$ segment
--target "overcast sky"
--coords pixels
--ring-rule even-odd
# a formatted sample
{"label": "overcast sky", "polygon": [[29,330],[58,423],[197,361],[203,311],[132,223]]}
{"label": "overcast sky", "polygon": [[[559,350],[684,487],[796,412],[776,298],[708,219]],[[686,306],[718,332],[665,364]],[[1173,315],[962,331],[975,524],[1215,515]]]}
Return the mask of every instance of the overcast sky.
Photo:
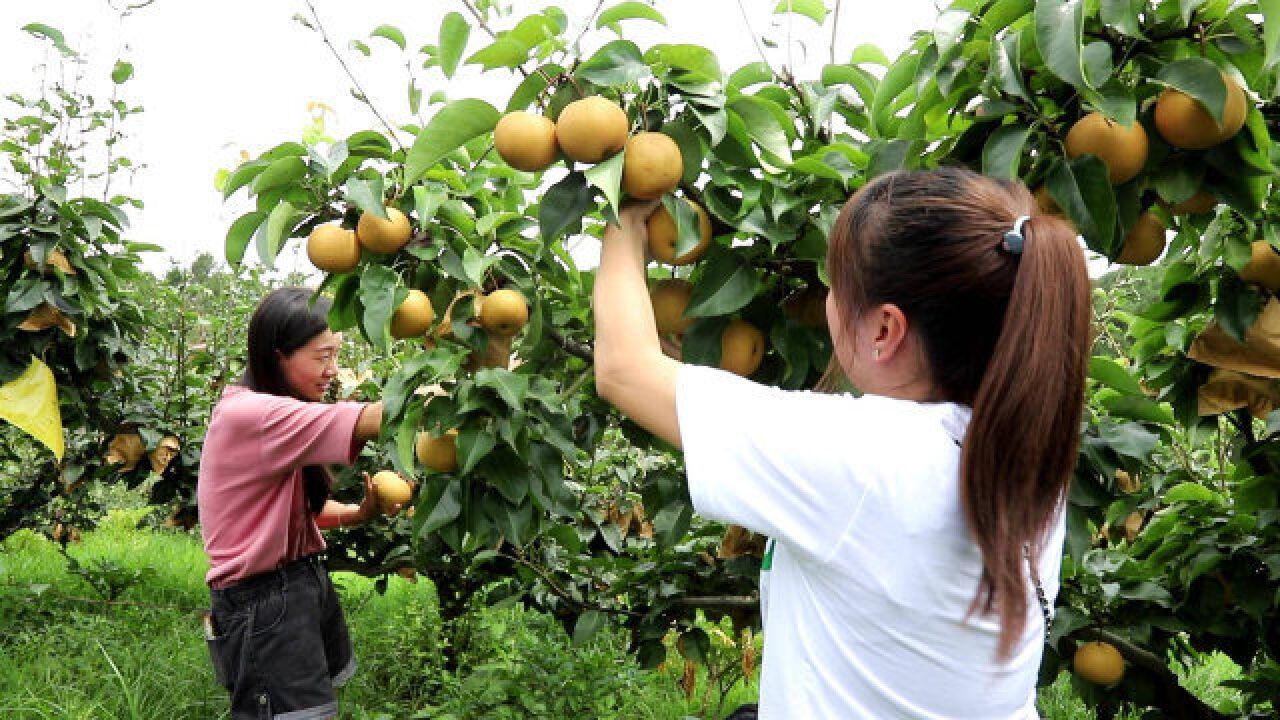
{"label": "overcast sky", "polygon": [[[134,213],[128,238],[164,247],[146,261],[149,268],[163,271],[172,256],[185,263],[204,250],[222,259],[225,229],[244,209],[243,193],[226,205],[213,185],[217,170],[238,164],[241,149],[254,155],[280,142],[299,139],[309,120],[308,103],[318,102],[335,108],[327,129],[334,138],[377,125],[376,119],[349,94],[350,83],[318,35],[291,19],[309,12],[304,0],[222,0],[218,2],[159,0],[121,20],[105,0],[46,0],[41,3],[0,1],[0,53],[4,94],[16,89],[34,92],[39,73],[33,69],[45,59],[45,45],[20,30],[25,23],[40,22],[59,28],[73,47],[84,52],[102,78],[118,56],[135,65],[135,78],[125,85],[127,96],[146,110],[130,120],[128,156],[145,165],[128,190],[147,205]],[[669,20],[666,28],[642,21],[629,21],[625,32],[643,48],[665,41],[703,44],[717,54],[726,72],[760,58],[746,25],[779,45],[766,50],[775,66],[792,61],[800,78],[814,78],[829,56],[832,32],[801,16],[774,16],[775,0],[740,0],[725,0],[658,0],[656,7]],[[405,56],[391,43],[368,36],[381,23],[396,25],[406,34],[410,53],[436,40],[441,17],[450,11],[465,11],[460,0],[312,0],[326,28],[368,94],[393,124],[410,120],[406,98]],[[905,48],[912,32],[931,28],[938,11],[929,0],[845,1],[836,38],[836,58],[843,63],[860,43],[874,42],[892,58]],[[442,89],[451,98],[480,97],[502,107],[519,78],[506,70],[484,73],[465,68],[447,85],[436,69],[419,75],[427,94]],[[517,17],[555,3],[569,13],[575,31],[597,3],[593,0],[566,0],[556,3],[513,0]],[[310,269],[296,241],[277,264],[282,269]],[[374,53],[367,59],[347,46],[352,38],[367,41]],[[473,28],[467,54],[481,48],[489,38]],[[607,31],[594,31],[585,43],[592,48],[613,38]],[[510,27],[511,19],[501,19],[495,29]],[[6,101],[3,113],[10,117],[15,107]],[[139,0],[114,0],[117,8]]]}

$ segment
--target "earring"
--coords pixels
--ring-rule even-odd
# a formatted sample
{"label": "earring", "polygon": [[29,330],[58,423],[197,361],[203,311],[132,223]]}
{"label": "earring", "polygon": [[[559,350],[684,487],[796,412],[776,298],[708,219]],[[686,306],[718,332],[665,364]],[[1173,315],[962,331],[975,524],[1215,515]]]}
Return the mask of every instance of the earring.
{"label": "earring", "polygon": [[880,357],[880,348],[876,345],[873,349],[873,359],[878,361]]}

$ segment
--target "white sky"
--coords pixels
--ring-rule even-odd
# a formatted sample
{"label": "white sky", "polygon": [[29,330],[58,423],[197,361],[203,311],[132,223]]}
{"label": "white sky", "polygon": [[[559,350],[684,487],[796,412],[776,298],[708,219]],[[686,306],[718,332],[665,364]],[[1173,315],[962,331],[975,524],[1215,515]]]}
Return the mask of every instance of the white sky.
{"label": "white sky", "polygon": [[[136,77],[125,85],[127,97],[146,111],[130,119],[128,157],[145,165],[128,191],[146,202],[145,209],[132,212],[129,239],[157,244],[166,249],[147,258],[146,266],[157,271],[167,268],[170,256],[185,263],[204,250],[222,260],[225,229],[245,208],[243,192],[227,205],[213,186],[217,169],[237,165],[241,149],[254,155],[282,141],[298,140],[309,121],[308,104],[316,100],[335,108],[327,129],[333,138],[378,125],[376,119],[349,94],[350,83],[318,35],[292,20],[294,13],[308,13],[304,0],[160,0],[121,21],[105,0],[46,0],[40,3],[0,1],[0,90],[33,92],[38,75],[33,69],[45,58],[44,44],[19,29],[29,22],[42,22],[63,30],[69,44],[88,55],[93,68],[105,78],[117,56],[133,63]],[[371,98],[394,125],[409,120],[403,55],[392,43],[367,37],[380,24],[394,24],[406,34],[410,53],[437,38],[440,19],[450,11],[466,12],[459,0],[313,0],[325,27]],[[661,42],[692,42],[711,48],[727,72],[759,58],[736,0],[658,0],[656,8],[667,17],[668,27],[637,20],[626,23],[626,34],[643,49]],[[891,3],[844,0],[836,43],[836,59],[844,63],[855,46],[874,42],[892,58],[905,48],[912,32],[931,28],[938,12],[930,0],[897,0]],[[831,31],[801,16],[773,16],[776,0],[740,0],[757,35],[768,35],[779,47],[766,50],[775,66],[788,62],[788,22],[793,41],[790,52],[800,79],[814,78],[829,56]],[[418,76],[426,94],[442,89],[452,98],[481,97],[501,108],[520,78],[512,72],[465,68],[447,85],[436,69]],[[595,0],[563,0],[557,3],[514,0],[517,17],[555,3],[569,13],[575,35]],[[276,264],[281,270],[310,270],[295,241]],[[591,49],[615,37],[608,31],[591,31],[585,44]],[[348,47],[350,39],[364,39],[374,50],[368,59]],[[489,38],[473,27],[467,55],[484,46]],[[511,26],[511,19],[497,20],[495,30]],[[10,115],[15,108],[5,100],[3,114]],[[138,0],[113,0],[119,6]]]}

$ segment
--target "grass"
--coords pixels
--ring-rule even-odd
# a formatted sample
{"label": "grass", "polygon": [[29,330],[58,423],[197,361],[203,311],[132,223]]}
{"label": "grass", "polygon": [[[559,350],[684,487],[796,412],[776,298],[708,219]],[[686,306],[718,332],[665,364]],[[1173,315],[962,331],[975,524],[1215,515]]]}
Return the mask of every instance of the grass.
{"label": "grass", "polygon": [[[116,604],[106,604],[84,575],[69,572],[67,560],[50,540],[26,530],[0,544],[0,706],[0,717],[16,720],[56,719],[228,718],[226,693],[214,681],[197,614],[209,602],[203,579],[208,564],[195,534],[137,526],[149,509],[115,510],[98,528],[70,547],[70,555],[93,576],[114,577],[119,592]],[[757,685],[735,684],[717,713],[718,695],[701,680],[690,699],[681,690],[682,663],[672,661],[656,672],[641,671],[628,654],[622,633],[601,632],[587,647],[575,648],[552,618],[513,607],[484,609],[473,615],[458,674],[445,673],[439,666],[440,627],[431,583],[391,578],[386,594],[376,593],[372,579],[335,572],[361,667],[341,696],[342,717],[375,720],[398,718],[465,719],[469,718],[614,717],[647,720],[681,720],[688,717],[719,718],[740,703],[755,701]],[[1195,692],[1223,710],[1239,704],[1238,694],[1219,683],[1240,673],[1228,658],[1211,658],[1203,667],[1177,669]],[[1041,715],[1049,720],[1095,720],[1064,675],[1039,694]]]}

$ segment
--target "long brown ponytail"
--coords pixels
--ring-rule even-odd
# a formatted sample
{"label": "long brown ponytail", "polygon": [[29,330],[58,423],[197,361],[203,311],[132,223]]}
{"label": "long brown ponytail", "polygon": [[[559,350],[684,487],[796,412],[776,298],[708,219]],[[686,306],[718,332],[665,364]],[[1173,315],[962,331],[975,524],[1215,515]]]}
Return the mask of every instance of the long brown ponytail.
{"label": "long brown ponytail", "polygon": [[[1064,499],[1077,455],[1089,342],[1090,290],[1083,254],[1073,229],[1060,218],[1036,214],[1034,199],[1022,184],[999,181],[957,167],[881,176],[857,192],[844,207],[833,229],[827,261],[832,293],[845,318],[854,318],[860,310],[889,302],[900,307],[923,346],[937,399],[971,405],[973,413],[963,446],[960,473],[961,502],[972,537],[982,552],[984,572],[972,609],[999,616],[998,659],[1007,659],[1025,629],[1029,600],[1023,547],[1030,546],[1032,563],[1038,562],[1048,529]],[[1010,253],[1000,242],[1021,215],[1032,216],[1021,228],[1026,241],[1021,253]]]}

